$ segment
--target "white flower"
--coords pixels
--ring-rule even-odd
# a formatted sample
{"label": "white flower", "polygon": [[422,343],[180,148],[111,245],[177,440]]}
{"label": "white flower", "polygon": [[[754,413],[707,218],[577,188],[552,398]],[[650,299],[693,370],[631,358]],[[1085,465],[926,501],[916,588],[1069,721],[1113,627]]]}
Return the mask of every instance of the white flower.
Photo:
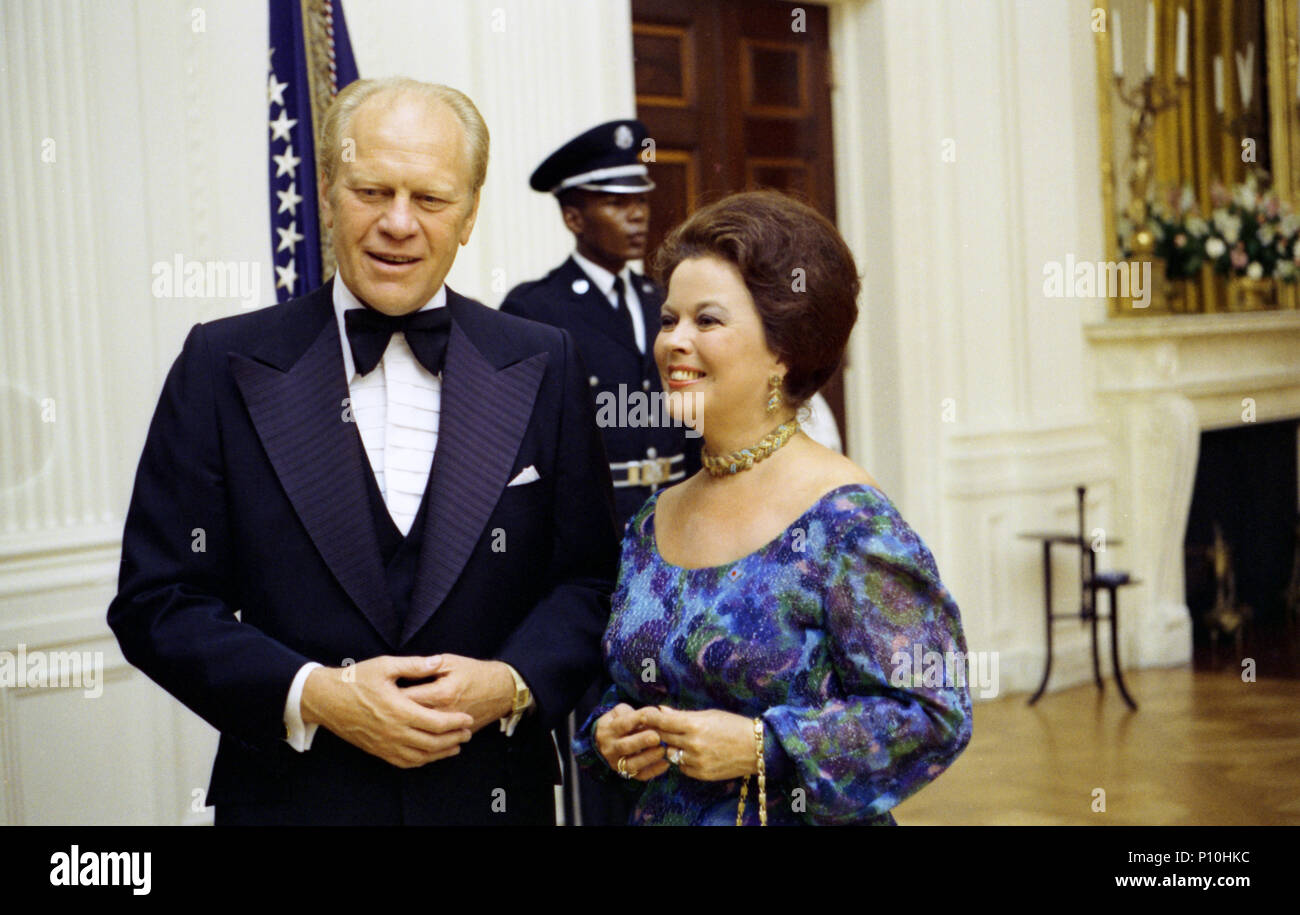
{"label": "white flower", "polygon": [[1208,239],[1205,243],[1205,251],[1208,256],[1216,259],[1224,254],[1227,250],[1226,245],[1222,239],[1216,236]]}
{"label": "white flower", "polygon": [[1256,261],[1252,261],[1248,266],[1246,272],[1246,276],[1251,279],[1256,280],[1260,279],[1263,275],[1263,269],[1261,264]]}
{"label": "white flower", "polygon": [[1286,260],[1278,261],[1277,270],[1277,274],[1279,278],[1286,280],[1290,279],[1296,274],[1295,265],[1291,262]]}
{"label": "white flower", "polygon": [[1257,195],[1255,185],[1253,179],[1245,184],[1237,187],[1233,195],[1236,202],[1245,209],[1254,209],[1257,202]]}
{"label": "white flower", "polygon": [[1241,219],[1225,211],[1217,211],[1214,217],[1215,226],[1228,244],[1234,244],[1238,241],[1241,225]]}
{"label": "white flower", "polygon": [[1283,218],[1280,224],[1279,230],[1281,234],[1288,237],[1296,233],[1300,228],[1300,217],[1293,213],[1287,213]]}
{"label": "white flower", "polygon": [[1271,244],[1275,236],[1273,228],[1266,224],[1259,228],[1258,233],[1258,238],[1262,245],[1266,245]]}
{"label": "white flower", "polygon": [[1186,225],[1188,232],[1194,236],[1200,237],[1208,234],[1208,226],[1204,219],[1198,216],[1188,217]]}
{"label": "white flower", "polygon": [[1196,202],[1195,197],[1190,186],[1185,185],[1182,190],[1178,203],[1179,211],[1184,212],[1190,210],[1194,207]]}

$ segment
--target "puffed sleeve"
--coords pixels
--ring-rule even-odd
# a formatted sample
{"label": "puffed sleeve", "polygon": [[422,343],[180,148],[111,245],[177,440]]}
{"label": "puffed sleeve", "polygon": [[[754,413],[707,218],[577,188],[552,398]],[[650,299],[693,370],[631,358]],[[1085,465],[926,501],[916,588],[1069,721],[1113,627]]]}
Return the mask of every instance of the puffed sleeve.
{"label": "puffed sleeve", "polygon": [[[971,734],[971,702],[966,680],[966,645],[956,604],[940,580],[930,552],[884,497],[875,496],[849,515],[829,525],[822,549],[826,556],[827,582],[823,606],[826,643],[838,688],[838,697],[816,706],[782,705],[767,709],[762,718],[792,766],[792,783],[806,792],[806,818],[822,824],[854,823],[886,812],[939,775],[968,744]],[[916,658],[923,661],[920,671],[912,669]]]}

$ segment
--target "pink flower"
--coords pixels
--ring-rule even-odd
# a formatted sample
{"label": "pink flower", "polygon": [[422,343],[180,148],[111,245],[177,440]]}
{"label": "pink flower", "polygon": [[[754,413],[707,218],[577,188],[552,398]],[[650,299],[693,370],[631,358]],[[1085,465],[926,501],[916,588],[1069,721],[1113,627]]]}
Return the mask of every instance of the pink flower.
{"label": "pink flower", "polygon": [[1233,268],[1239,270],[1244,268],[1247,264],[1249,259],[1243,247],[1239,243],[1232,251],[1230,255],[1230,261]]}
{"label": "pink flower", "polygon": [[1186,244],[1186,234],[1180,232],[1174,236],[1174,245],[1178,248],[1183,248]]}

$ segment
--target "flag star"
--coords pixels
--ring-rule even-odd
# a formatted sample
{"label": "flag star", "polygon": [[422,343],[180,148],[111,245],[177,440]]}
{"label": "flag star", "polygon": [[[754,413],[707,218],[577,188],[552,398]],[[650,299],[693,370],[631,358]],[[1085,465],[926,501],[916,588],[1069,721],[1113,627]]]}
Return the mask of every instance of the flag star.
{"label": "flag star", "polygon": [[287,190],[277,190],[276,193],[280,200],[280,206],[277,213],[282,213],[287,210],[296,216],[296,206],[304,199],[296,192],[296,186],[291,185]]}
{"label": "flag star", "polygon": [[277,82],[274,72],[268,76],[268,102],[271,104],[285,105],[283,95],[284,89],[288,87],[288,82]]}
{"label": "flag star", "polygon": [[298,123],[298,119],[291,119],[287,118],[287,109],[282,108],[280,113],[277,119],[268,123],[272,132],[272,140],[281,139],[287,142],[290,141],[289,131]]}
{"label": "flag star", "polygon": [[276,265],[275,270],[279,276],[276,286],[279,288],[284,288],[292,292],[297,280],[296,268],[294,263],[291,259],[287,266],[283,267]]}
{"label": "flag star", "polygon": [[277,166],[276,178],[286,174],[296,178],[296,166],[302,161],[301,158],[293,156],[292,145],[291,142],[286,149],[285,153],[271,156]]}
{"label": "flag star", "polygon": [[276,230],[280,235],[281,240],[276,252],[288,249],[292,253],[295,249],[296,243],[303,240],[304,236],[296,231],[296,220],[292,221],[287,229],[277,227]]}

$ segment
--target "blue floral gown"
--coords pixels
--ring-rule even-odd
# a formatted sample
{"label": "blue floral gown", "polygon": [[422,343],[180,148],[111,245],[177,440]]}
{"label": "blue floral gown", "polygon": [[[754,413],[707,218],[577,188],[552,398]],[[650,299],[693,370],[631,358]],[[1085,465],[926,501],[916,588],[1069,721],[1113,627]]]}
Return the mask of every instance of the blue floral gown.
{"label": "blue floral gown", "polygon": [[[596,750],[592,736],[595,720],[621,701],[636,707],[658,703],[685,710],[718,709],[764,719],[767,804],[770,824],[894,824],[890,809],[938,776],[968,744],[971,733],[971,701],[964,677],[966,646],[957,606],[941,582],[930,552],[880,490],[852,483],[827,493],[771,543],[740,559],[718,566],[690,570],[670,564],[658,554],[654,525],[655,493],[628,524],[603,648],[613,683],[574,741],[574,752],[582,765],[639,793],[631,824],[735,825],[741,780],[707,782],[684,777],[676,767],[646,783],[620,780]],[[934,663],[924,665],[933,676],[912,670],[912,658],[931,657],[929,651],[955,660],[941,678]],[[757,824],[757,785],[751,777],[745,823]]]}

